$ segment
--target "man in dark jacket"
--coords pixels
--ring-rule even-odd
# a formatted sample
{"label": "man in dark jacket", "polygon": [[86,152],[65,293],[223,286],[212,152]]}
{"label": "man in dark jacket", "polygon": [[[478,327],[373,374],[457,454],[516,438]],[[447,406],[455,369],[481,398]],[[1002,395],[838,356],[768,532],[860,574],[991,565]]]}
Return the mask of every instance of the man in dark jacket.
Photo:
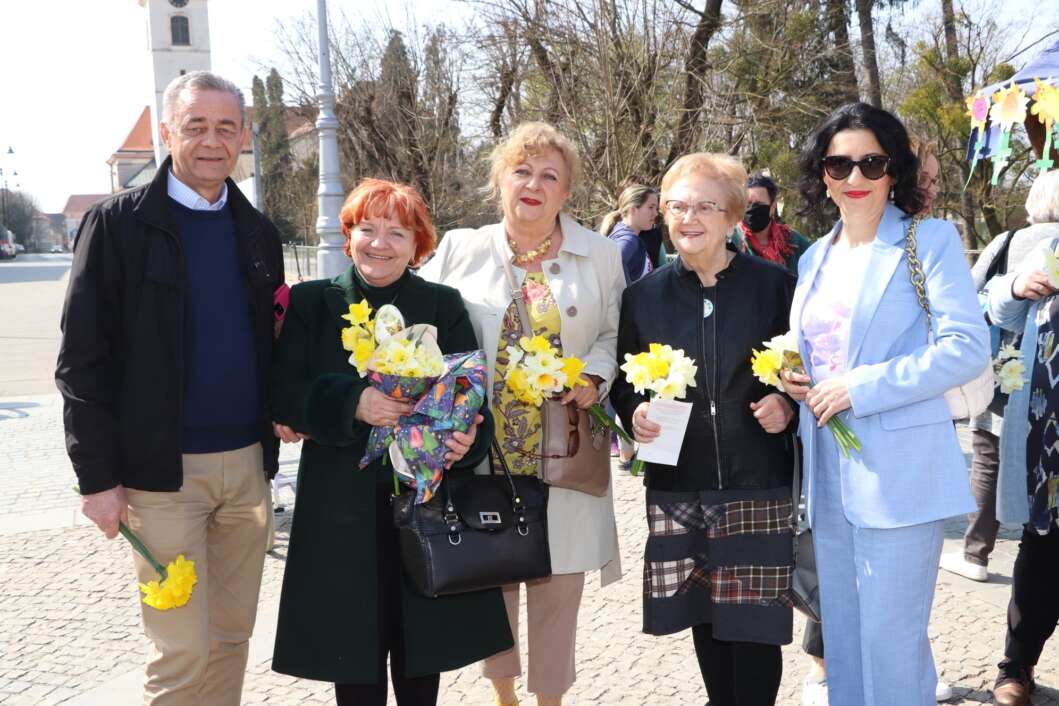
{"label": "man in dark jacket", "polygon": [[[280,239],[273,225],[250,205],[230,178],[245,136],[245,100],[236,85],[207,72],[193,72],[176,79],[165,89],[161,137],[170,153],[151,184],[117,195],[88,211],[79,232],[62,319],[63,335],[55,379],[62,394],[67,446],[83,495],[83,511],[110,539],[117,535],[119,522],[126,522],[163,565],[182,554],[194,562],[199,582],[187,604],[166,612],[142,605],[144,629],[155,648],[147,668],[146,704],[239,704],[249,638],[253,627],[265,553],[269,504],[268,479],[276,472],[278,444],[270,421],[268,380],[273,346],[273,296],[285,284]],[[139,582],[161,578],[141,556],[133,553]]]}

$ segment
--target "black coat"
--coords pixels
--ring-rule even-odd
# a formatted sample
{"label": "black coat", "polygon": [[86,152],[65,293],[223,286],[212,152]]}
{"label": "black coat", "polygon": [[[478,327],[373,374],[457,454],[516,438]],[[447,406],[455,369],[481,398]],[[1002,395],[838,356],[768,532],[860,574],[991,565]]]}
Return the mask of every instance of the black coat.
{"label": "black coat", "polygon": [[[83,494],[99,492],[119,485],[147,491],[177,491],[182,486],[181,419],[188,344],[185,315],[188,266],[170,211],[167,182],[171,159],[167,158],[150,184],[117,195],[89,209],[80,225],[62,317],[62,339],[55,378],[63,399],[67,448]],[[274,341],[273,314],[274,290],[285,281],[281,242],[274,226],[245,199],[231,179],[227,180],[228,202],[235,224],[237,245],[252,313],[260,393],[259,425],[266,473],[273,476],[277,468],[278,442],[271,428],[268,381]]]}
{"label": "black coat", "polygon": [[[770,434],[763,430],[748,406],[775,390],[758,381],[751,372],[752,349],[763,349],[762,342],[786,332],[796,278],[781,267],[737,252],[729,266],[717,275],[716,287],[704,288],[695,273],[685,268],[680,258],[629,286],[623,293],[618,339],[618,361],[623,361],[625,355],[647,351],[650,343],[668,344],[692,357],[697,366],[696,385],[688,389],[686,400],[694,404],[677,467],[646,465],[648,488],[673,491],[776,488],[791,484],[793,439],[790,433]],[[631,429],[632,413],[647,398],[635,392],[622,372],[613,385],[610,398],[626,429]],[[704,298],[710,298],[715,311],[704,317]],[[711,413],[711,400],[716,406],[716,424]]]}
{"label": "black coat", "polygon": [[[312,437],[304,442],[299,469],[296,505],[283,584],[272,669],[289,675],[339,683],[375,683],[378,665],[378,622],[376,513],[391,511],[377,502],[380,462],[358,469],[372,427],[354,418],[358,402],[368,383],[354,371],[340,342],[340,331],[349,324],[340,318],[361,296],[351,268],[333,280],[319,280],[295,286],[279,343],[275,371],[275,419]],[[415,594],[405,582],[401,592],[405,662],[409,677],[456,669],[512,647],[513,643],[500,589],[430,599]],[[429,323],[437,325],[440,349],[447,353],[475,350],[478,344],[459,291],[406,273],[395,304],[408,324]],[[467,473],[486,456],[492,436],[492,417],[483,409],[487,422],[480,427],[475,445],[450,473]]]}

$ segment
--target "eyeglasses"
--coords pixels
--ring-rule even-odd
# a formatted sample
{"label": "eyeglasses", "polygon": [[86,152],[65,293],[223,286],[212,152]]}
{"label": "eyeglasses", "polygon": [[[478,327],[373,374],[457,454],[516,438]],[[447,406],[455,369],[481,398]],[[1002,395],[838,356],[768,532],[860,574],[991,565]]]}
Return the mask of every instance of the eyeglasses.
{"label": "eyeglasses", "polygon": [[690,205],[680,201],[671,200],[666,202],[666,207],[669,213],[677,218],[683,218],[685,214],[689,214],[693,217],[698,214],[709,215],[716,213],[724,213],[725,209],[715,202],[711,201],[705,201]]}
{"label": "eyeglasses", "polygon": [[864,177],[870,180],[878,180],[886,174],[890,160],[889,156],[879,155],[871,155],[856,161],[846,156],[832,155],[824,158],[822,162],[824,169],[831,178],[839,180],[845,179],[850,176],[854,167],[858,167]]}
{"label": "eyeglasses", "polygon": [[919,187],[924,189],[932,187],[938,187],[940,184],[940,177],[930,177],[925,174],[920,174],[917,181]]}

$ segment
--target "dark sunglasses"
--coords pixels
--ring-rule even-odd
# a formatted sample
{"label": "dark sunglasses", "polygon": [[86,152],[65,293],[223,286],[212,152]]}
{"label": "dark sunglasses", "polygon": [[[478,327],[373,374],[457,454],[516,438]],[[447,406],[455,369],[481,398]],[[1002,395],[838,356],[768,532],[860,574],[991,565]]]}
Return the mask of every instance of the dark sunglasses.
{"label": "dark sunglasses", "polygon": [[831,178],[840,180],[848,178],[854,167],[858,167],[864,177],[870,180],[877,180],[886,174],[890,160],[889,156],[877,155],[871,155],[860,160],[855,161],[845,156],[832,155],[824,158],[822,162],[824,169]]}

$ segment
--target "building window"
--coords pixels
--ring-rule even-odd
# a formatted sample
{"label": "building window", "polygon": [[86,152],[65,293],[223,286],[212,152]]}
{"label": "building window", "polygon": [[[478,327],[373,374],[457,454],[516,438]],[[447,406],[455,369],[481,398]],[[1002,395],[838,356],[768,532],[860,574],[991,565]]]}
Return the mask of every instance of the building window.
{"label": "building window", "polygon": [[178,15],[173,15],[170,20],[171,30],[172,45],[177,46],[190,46],[190,41],[189,21],[187,17]]}

